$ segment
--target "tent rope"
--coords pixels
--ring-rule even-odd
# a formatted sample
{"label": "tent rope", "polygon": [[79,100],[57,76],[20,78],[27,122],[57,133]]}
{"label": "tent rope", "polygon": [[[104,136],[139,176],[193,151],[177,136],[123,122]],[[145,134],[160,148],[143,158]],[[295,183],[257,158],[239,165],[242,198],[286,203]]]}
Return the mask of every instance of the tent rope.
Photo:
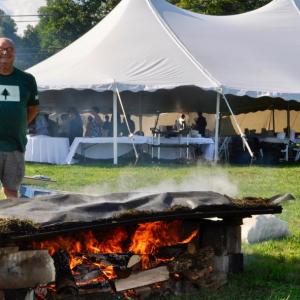
{"label": "tent rope", "polygon": [[136,164],[139,158],[139,156],[134,143],[133,136],[134,136],[130,129],[126,115],[125,111],[121,97],[120,93],[118,89],[117,84],[115,87],[119,102],[123,113],[125,121],[129,134],[129,136],[128,136],[132,144],[134,151],[136,160],[135,163]]}
{"label": "tent rope", "polygon": [[251,149],[246,138],[244,133],[242,131],[236,119],[235,115],[232,110],[226,97],[224,93],[222,93],[223,98],[230,112],[237,127],[243,142],[247,149],[251,157],[251,163],[252,165],[252,161],[256,159],[255,158],[254,154]]}

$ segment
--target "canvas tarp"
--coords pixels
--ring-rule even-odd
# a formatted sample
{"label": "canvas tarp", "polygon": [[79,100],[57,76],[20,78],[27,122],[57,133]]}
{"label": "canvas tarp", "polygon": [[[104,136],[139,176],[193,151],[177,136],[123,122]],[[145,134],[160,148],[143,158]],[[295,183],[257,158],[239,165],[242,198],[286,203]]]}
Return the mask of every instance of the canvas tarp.
{"label": "canvas tarp", "polygon": [[116,193],[99,196],[91,196],[80,194],[65,194],[42,196],[29,199],[11,199],[0,201],[0,218],[16,218],[22,220],[29,220],[36,224],[46,226],[57,225],[65,223],[82,223],[102,220],[103,221],[119,217],[123,214],[135,211],[131,216],[143,215],[143,212],[160,214],[158,213],[169,212],[178,207],[184,208],[188,210],[196,210],[201,207],[231,205],[232,203],[229,197],[213,192],[189,192],[149,193],[133,192],[131,193]]}
{"label": "canvas tarp", "polygon": [[[229,95],[229,101],[235,113],[267,109],[272,104],[281,109],[287,108],[284,100],[291,100],[291,109],[299,109],[300,91],[300,62],[298,58],[300,51],[300,16],[299,12],[300,0],[275,0],[263,7],[252,12],[230,16],[207,16],[180,9],[163,0],[123,0],[111,13],[92,29],[73,43],[58,53],[28,70],[36,77],[41,95],[41,103],[52,107],[67,106],[89,106],[96,102],[102,106],[104,111],[111,111],[112,92],[117,87],[123,94],[126,110],[130,112],[181,111],[202,110],[206,112],[215,112],[216,90]],[[223,105],[220,111],[228,111]],[[249,97],[260,98],[255,100]]]}

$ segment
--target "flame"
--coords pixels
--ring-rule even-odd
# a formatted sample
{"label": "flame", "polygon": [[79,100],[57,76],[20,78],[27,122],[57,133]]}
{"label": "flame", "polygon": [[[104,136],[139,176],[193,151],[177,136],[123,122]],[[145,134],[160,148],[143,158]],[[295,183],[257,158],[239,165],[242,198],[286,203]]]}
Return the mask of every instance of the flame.
{"label": "flame", "polygon": [[[198,234],[197,230],[193,232],[189,237],[181,241],[180,233],[182,232],[182,222],[176,220],[171,222],[167,222],[159,221],[139,224],[139,225],[132,238],[132,242],[129,248],[129,251],[138,254],[145,254],[156,255],[160,247],[171,246],[181,243],[183,244],[191,241]],[[142,255],[142,264],[145,269],[151,267],[149,256]]]}
{"label": "flame", "polygon": [[93,233],[92,231],[76,233],[76,237],[72,236],[59,236],[46,241],[37,242],[33,242],[33,249],[47,249],[52,257],[60,248],[64,250],[70,255],[70,267],[74,275],[78,275],[76,267],[82,265],[91,266],[91,270],[97,268],[101,270],[101,276],[89,280],[89,283],[102,281],[106,279],[115,279],[117,276],[113,266],[110,266],[99,261],[90,261],[88,254],[107,254],[111,253],[118,254],[129,253],[141,255],[142,268],[145,269],[157,266],[163,262],[172,260],[173,258],[164,259],[157,257],[158,251],[160,247],[173,246],[179,244],[184,244],[189,242],[198,235],[198,230],[193,231],[188,237],[184,236],[182,222],[178,221],[165,222],[163,221],[158,221],[139,224],[133,234],[128,228],[118,227],[110,230],[103,234],[99,232]]}

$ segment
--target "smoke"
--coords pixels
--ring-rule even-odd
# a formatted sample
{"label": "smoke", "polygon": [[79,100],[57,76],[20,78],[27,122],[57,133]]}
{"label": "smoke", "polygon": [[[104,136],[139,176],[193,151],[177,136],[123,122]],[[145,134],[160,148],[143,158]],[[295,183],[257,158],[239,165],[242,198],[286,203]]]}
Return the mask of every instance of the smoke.
{"label": "smoke", "polygon": [[[232,182],[226,172],[215,168],[204,169],[200,167],[189,172],[184,176],[179,179],[166,179],[157,183],[147,184],[149,182],[157,181],[156,177],[160,175],[155,176],[155,171],[151,176],[152,171],[146,172],[138,172],[138,176],[136,176],[137,172],[130,173],[128,170],[123,172],[119,177],[116,182],[90,186],[83,188],[80,192],[84,194],[101,195],[117,192],[135,192],[156,193],[173,192],[196,191],[213,191],[233,197],[238,194],[238,186]],[[178,174],[178,169],[176,171]]]}

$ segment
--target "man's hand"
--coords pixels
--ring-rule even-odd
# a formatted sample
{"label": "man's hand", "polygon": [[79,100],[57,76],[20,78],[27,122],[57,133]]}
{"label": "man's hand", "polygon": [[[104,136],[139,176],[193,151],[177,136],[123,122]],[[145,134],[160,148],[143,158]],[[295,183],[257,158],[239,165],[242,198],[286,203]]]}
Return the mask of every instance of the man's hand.
{"label": "man's hand", "polygon": [[28,106],[27,109],[27,121],[29,125],[33,120],[34,120],[38,113],[38,106]]}

